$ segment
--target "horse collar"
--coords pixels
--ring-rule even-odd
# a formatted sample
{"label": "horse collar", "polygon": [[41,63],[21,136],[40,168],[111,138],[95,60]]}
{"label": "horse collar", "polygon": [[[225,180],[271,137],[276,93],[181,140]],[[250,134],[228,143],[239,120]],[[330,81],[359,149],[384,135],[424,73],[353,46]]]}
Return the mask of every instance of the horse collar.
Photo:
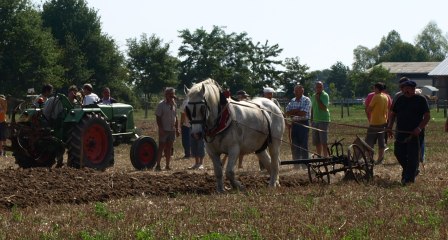
{"label": "horse collar", "polygon": [[229,106],[229,104],[226,104],[223,109],[219,114],[214,127],[206,130],[206,135],[209,137],[213,137],[217,135],[227,129],[230,125],[232,121]]}

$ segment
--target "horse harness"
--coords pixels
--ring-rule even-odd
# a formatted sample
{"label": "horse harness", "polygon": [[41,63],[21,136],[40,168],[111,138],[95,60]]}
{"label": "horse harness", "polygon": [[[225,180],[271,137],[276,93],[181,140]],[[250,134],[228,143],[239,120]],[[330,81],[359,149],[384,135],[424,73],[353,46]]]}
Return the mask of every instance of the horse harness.
{"label": "horse harness", "polygon": [[[209,128],[206,123],[206,119],[210,109],[205,98],[202,101],[188,102],[189,105],[193,105],[192,112],[187,106],[185,109],[186,114],[189,120],[191,125],[198,124],[202,125],[205,131],[205,136],[204,138],[206,142],[212,142],[217,135],[223,132],[230,127],[231,123],[234,121],[238,123],[237,121],[231,119],[231,116],[229,107],[230,103],[226,99],[225,104],[218,104],[218,116],[215,123],[213,127]],[[263,110],[261,106],[253,102],[250,103],[254,104],[262,111],[263,115],[267,121],[268,131],[268,135],[265,142],[263,144],[255,153],[259,153],[265,150],[272,141],[272,136],[271,132],[270,121],[267,115],[266,111]],[[194,120],[192,119],[196,117],[197,107],[198,105],[200,113],[203,117],[202,119]],[[207,141],[207,137],[211,138],[211,140]]]}

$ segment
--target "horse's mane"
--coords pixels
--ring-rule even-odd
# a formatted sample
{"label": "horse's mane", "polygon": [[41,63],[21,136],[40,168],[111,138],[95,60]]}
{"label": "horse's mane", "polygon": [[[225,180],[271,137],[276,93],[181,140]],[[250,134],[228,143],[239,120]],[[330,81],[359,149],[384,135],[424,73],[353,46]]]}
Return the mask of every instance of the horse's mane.
{"label": "horse's mane", "polygon": [[[207,88],[206,89],[204,97],[205,98],[208,100],[210,100],[210,98],[215,98],[219,100],[219,94],[222,90],[221,86],[213,79],[209,78],[201,82],[197,83],[192,86],[190,90],[189,95],[196,94],[200,93],[203,87]],[[207,94],[213,94],[208,96],[207,95]],[[216,90],[214,87],[214,86],[217,88]]]}
{"label": "horse's mane", "polygon": [[206,85],[216,85],[221,92],[222,89],[218,82],[213,79],[209,78],[193,85],[191,89],[196,89],[196,91],[200,91],[200,87],[201,88],[203,84]]}

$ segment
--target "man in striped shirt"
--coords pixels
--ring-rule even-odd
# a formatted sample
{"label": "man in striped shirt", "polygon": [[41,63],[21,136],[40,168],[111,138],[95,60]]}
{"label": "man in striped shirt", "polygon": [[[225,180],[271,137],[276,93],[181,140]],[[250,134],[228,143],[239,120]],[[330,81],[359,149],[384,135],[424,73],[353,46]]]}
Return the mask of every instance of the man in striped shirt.
{"label": "man in striped shirt", "polygon": [[[308,148],[309,120],[310,118],[311,102],[309,98],[303,95],[304,93],[304,89],[302,85],[298,84],[294,88],[294,93],[295,97],[291,99],[286,108],[285,116],[290,117],[292,124],[290,131],[291,143],[291,148],[293,160],[304,159],[309,159]],[[303,164],[302,166],[304,169],[305,167]]]}

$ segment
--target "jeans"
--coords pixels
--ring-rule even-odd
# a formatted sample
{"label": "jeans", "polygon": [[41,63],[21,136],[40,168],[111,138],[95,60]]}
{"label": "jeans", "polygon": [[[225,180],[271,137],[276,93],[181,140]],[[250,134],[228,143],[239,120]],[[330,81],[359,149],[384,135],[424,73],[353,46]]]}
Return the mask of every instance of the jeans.
{"label": "jeans", "polygon": [[306,121],[294,122],[292,123],[291,130],[291,138],[292,144],[291,148],[293,160],[304,159],[309,159],[308,146],[308,140],[309,128],[308,128],[304,126],[309,126],[309,122],[307,119]]}
{"label": "jeans", "polygon": [[184,149],[184,156],[186,157],[190,157],[191,155],[191,138],[191,131],[190,127],[182,126],[181,129],[182,141],[182,145]]}
{"label": "jeans", "polygon": [[[403,170],[402,171],[402,181],[405,183],[410,182],[414,182],[419,166],[419,152],[419,148],[421,147],[420,143],[420,139],[416,137],[413,137],[407,140],[400,140],[395,141],[394,146],[394,153]],[[403,139],[402,137],[397,139]]]}
{"label": "jeans", "polygon": [[191,156],[194,157],[198,157],[202,158],[205,157],[205,143],[204,138],[196,139],[193,136],[191,139]]}

